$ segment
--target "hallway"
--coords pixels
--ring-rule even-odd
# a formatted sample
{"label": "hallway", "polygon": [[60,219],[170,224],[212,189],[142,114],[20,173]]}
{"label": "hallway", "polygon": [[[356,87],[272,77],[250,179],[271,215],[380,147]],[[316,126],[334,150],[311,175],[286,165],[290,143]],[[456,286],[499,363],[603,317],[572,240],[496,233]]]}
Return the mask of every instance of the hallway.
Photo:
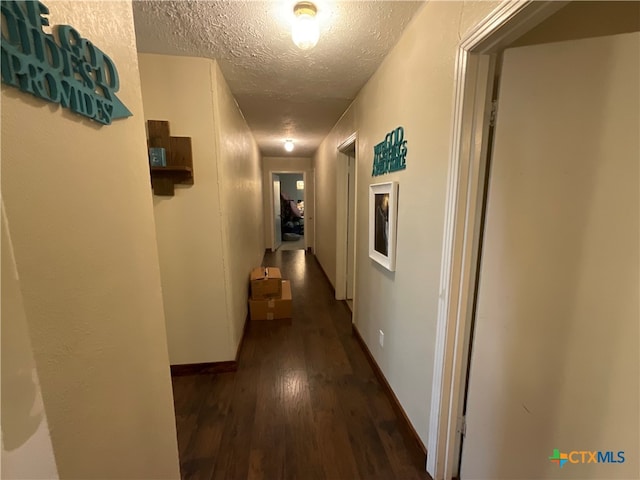
{"label": "hallway", "polygon": [[305,249],[305,238],[303,237],[299,239],[294,241],[283,241],[278,250],[280,251],[303,250]]}
{"label": "hallway", "polygon": [[244,339],[237,372],[214,375],[193,375],[173,378],[181,472],[184,479],[350,479],[430,479],[424,468],[424,457],[403,420],[398,418],[351,330],[350,313],[342,302],[334,300],[332,289],[314,257],[299,250],[265,254],[264,265],[280,267],[284,278],[291,279],[293,294],[293,320],[250,323]]}

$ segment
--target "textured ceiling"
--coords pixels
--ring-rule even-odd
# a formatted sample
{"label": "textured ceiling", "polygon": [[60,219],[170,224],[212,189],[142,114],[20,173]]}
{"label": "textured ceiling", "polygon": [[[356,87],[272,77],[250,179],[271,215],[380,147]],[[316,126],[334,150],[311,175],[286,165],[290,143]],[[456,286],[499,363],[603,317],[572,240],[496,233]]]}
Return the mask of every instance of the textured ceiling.
{"label": "textured ceiling", "polygon": [[158,1],[134,0],[134,11],[138,50],[145,53],[206,57],[218,60],[224,75],[264,155],[269,156],[284,156],[283,144],[284,138],[293,138],[296,144],[293,156],[310,156],[393,46],[422,2],[382,1],[316,2],[320,27],[320,39],[316,48],[302,52],[291,42],[290,29],[294,1]]}

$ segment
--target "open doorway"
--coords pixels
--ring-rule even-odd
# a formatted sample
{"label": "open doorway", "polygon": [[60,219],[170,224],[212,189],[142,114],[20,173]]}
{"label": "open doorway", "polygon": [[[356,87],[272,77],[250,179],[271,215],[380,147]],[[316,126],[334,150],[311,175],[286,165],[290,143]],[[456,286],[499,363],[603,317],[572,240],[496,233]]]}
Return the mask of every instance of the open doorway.
{"label": "open doorway", "polygon": [[[576,2],[559,12],[566,2],[513,2],[500,8],[462,40],[457,60],[454,135],[446,212],[445,247],[436,348],[427,468],[436,480],[452,478],[551,478],[562,465],[556,450],[579,444],[598,445],[618,442],[637,452],[637,437],[622,425],[637,424],[637,378],[630,365],[637,365],[637,331],[637,269],[623,259],[638,258],[637,227],[637,114],[624,106],[637,104],[637,34],[602,30],[604,14],[582,16],[596,20],[597,32],[582,31],[574,20],[578,9],[623,9],[635,7],[616,2]],[[540,25],[547,17],[554,27],[567,20],[572,27],[548,29],[568,36],[542,39]],[[605,463],[580,472],[581,478],[614,478]],[[624,277],[631,288],[624,294],[607,277]],[[627,479],[634,466],[628,463],[614,470]],[[591,410],[601,412],[593,422],[581,422]],[[498,71],[500,75],[499,98],[493,83]],[[553,387],[559,371],[564,380],[560,388]],[[607,311],[606,329],[602,328],[600,311]],[[635,362],[619,352],[636,352]],[[604,408],[602,398],[617,400]],[[579,373],[592,372],[586,381]],[[636,12],[622,18],[639,18]]]}
{"label": "open doorway", "polygon": [[306,193],[304,172],[279,172],[272,174],[274,223],[273,228],[273,240],[274,250],[305,250],[307,242],[305,237],[305,203]]}
{"label": "open doorway", "polygon": [[338,178],[336,219],[337,223],[337,238],[336,259],[337,263],[336,298],[345,300],[353,312],[354,305],[356,270],[356,170],[357,166],[356,155],[356,136],[354,133],[338,147],[338,157],[337,174]]}
{"label": "open doorway", "polygon": [[273,251],[277,250],[282,245],[282,227],[281,204],[281,183],[279,175],[273,173],[271,181],[273,190],[272,202],[273,224],[274,237],[273,240]]}
{"label": "open doorway", "polygon": [[[637,341],[628,341],[629,336],[637,337],[638,297],[611,279],[624,278],[626,286],[637,285],[637,264],[630,266],[629,258],[638,258],[638,176],[637,119],[639,34],[600,35],[602,18],[612,7],[605,1],[571,4],[505,50],[502,65],[498,113],[489,169],[474,307],[466,400],[463,405],[466,422],[459,477],[514,478],[526,474],[534,478],[550,478],[560,467],[548,460],[555,448],[582,442],[589,445],[617,443],[638,452],[637,436],[620,433],[628,423],[638,424],[637,367],[626,367],[634,358],[625,352],[637,351]],[[630,478],[639,471],[628,462],[613,472],[608,464],[590,466],[581,478]],[[568,27],[584,26],[578,38],[552,36],[547,25],[555,26],[564,20]],[[581,429],[573,427],[590,411],[599,411],[598,419]],[[561,370],[565,378],[560,389],[554,389],[553,373]],[[596,36],[589,36],[587,18],[597,23]],[[620,19],[624,26],[630,13],[639,16],[637,7]],[[526,231],[526,241],[513,241],[514,236]],[[588,382],[578,376],[582,371],[590,371]],[[602,312],[607,312],[607,327],[602,329]],[[510,278],[509,293],[505,295],[505,278]],[[531,428],[532,412],[536,415],[535,428]],[[604,425],[618,432],[610,435]],[[517,396],[520,408],[513,408]],[[635,105],[625,109],[625,101]],[[612,58],[625,59],[618,64]]]}

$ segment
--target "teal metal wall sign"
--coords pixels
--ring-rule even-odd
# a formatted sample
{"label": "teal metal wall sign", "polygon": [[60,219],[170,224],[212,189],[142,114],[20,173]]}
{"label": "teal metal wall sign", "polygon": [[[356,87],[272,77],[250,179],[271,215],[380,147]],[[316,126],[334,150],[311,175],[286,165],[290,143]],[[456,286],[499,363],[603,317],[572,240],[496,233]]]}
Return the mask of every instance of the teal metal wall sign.
{"label": "teal metal wall sign", "polygon": [[54,34],[45,33],[41,27],[49,25],[49,20],[44,16],[49,14],[49,9],[39,1],[2,0],[0,6],[2,21],[1,56],[1,76],[3,82],[42,99],[58,104],[102,124],[108,125],[115,119],[133,115],[115,95],[120,86],[116,66],[108,56],[71,26],[62,24],[54,28]]}
{"label": "teal metal wall sign", "polygon": [[386,135],[385,140],[374,146],[374,154],[372,176],[377,176],[392,172],[406,169],[407,142],[404,138],[404,129],[400,126]]}

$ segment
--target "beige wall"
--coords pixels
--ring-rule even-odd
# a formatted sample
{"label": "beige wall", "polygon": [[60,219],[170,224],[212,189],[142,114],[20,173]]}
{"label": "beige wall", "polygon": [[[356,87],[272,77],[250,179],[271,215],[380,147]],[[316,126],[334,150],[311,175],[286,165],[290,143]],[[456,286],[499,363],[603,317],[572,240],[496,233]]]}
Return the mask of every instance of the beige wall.
{"label": "beige wall", "polygon": [[212,82],[212,61],[200,58],[139,54],[145,120],[169,120],[172,135],[192,137],[194,186],[177,186],[173,197],[154,196],[153,198],[170,358],[172,364],[182,364],[228,360],[236,354],[231,345],[224,278],[221,202],[219,188],[219,175],[216,159],[216,144]]}
{"label": "beige wall", "polygon": [[63,478],[179,478],[179,471],[175,425],[149,177],[131,1],[104,2],[96,15],[96,3],[49,1],[51,24],[71,24],[114,59],[119,71],[121,87],[118,96],[134,115],[104,127],[2,84],[2,194],[29,336],[59,475]]}
{"label": "beige wall", "polygon": [[2,453],[0,461],[1,471],[0,477],[10,479],[54,479],[58,476],[38,375],[30,341],[27,320],[21,293],[19,280],[11,246],[10,234],[6,222],[3,205],[1,223],[2,234],[1,245],[2,254],[1,263],[1,363],[1,399]]}
{"label": "beige wall", "polygon": [[315,250],[314,244],[315,238],[315,190],[314,171],[312,165],[312,159],[305,157],[263,157],[263,211],[265,226],[265,242],[266,248],[273,248],[274,229],[273,206],[273,189],[271,181],[271,172],[304,172],[306,175],[305,190],[306,199],[305,210],[305,235],[307,245]]}
{"label": "beige wall", "polygon": [[[423,441],[427,443],[442,243],[444,207],[452,121],[454,61],[459,38],[497,6],[499,2],[428,2],[417,14],[397,44],[317,151],[314,159],[317,187],[317,256],[334,285],[336,277],[336,235],[335,231],[337,146],[357,130],[357,219],[355,323]],[[368,185],[391,180],[399,181],[399,201],[396,273],[386,271],[368,257]],[[407,167],[406,171],[371,178],[373,147],[397,126],[403,126],[408,144]],[[378,344],[378,329],[385,332],[385,348]]]}
{"label": "beige wall", "polygon": [[248,276],[252,266],[260,265],[264,251],[260,155],[256,144],[216,63],[203,58],[139,54],[145,119],[169,120],[172,135],[192,137],[194,186],[177,186],[174,197],[153,196],[171,364],[180,364],[234,360],[246,316]]}
{"label": "beige wall", "polygon": [[212,79],[214,79],[214,98],[215,120],[218,148],[216,154],[221,202],[221,213],[223,221],[223,256],[227,294],[228,317],[231,323],[231,343],[234,357],[240,341],[248,311],[248,280],[251,269],[261,264],[264,253],[264,231],[262,205],[261,156],[256,143],[216,62],[212,62]]}
{"label": "beige wall", "polygon": [[512,47],[570,40],[634,32],[640,30],[640,2],[634,1],[606,1],[573,1],[540,24],[512,43]]}

